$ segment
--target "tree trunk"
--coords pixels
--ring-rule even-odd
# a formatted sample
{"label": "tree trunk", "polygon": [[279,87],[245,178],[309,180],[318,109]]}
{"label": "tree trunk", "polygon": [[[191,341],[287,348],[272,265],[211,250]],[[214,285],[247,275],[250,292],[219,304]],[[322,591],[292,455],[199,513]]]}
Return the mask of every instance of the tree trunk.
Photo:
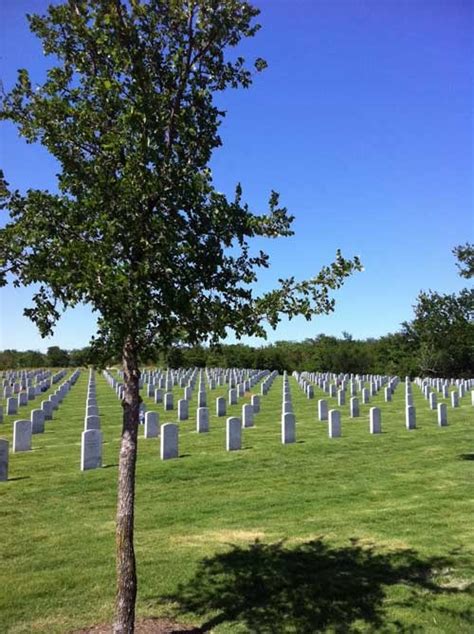
{"label": "tree trunk", "polygon": [[128,337],[123,349],[124,388],[123,409],[123,423],[119,463],[118,492],[116,522],[116,600],[115,609],[114,634],[133,634],[134,630],[135,610],[135,605],[137,590],[137,580],[133,537],[134,523],[135,477],[139,415],[139,379],[140,375],[137,350],[132,339]]}

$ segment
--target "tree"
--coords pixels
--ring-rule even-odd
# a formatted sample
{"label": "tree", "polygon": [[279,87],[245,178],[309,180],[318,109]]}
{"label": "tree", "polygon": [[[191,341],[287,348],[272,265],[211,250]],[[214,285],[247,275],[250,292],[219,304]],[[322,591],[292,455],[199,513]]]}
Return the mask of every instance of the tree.
{"label": "tree", "polygon": [[[474,290],[465,288],[459,294],[441,294],[432,291],[420,293],[415,308],[415,319],[411,322],[402,324],[406,335],[418,350],[418,361],[422,373],[450,376],[465,374],[470,376],[474,370]],[[474,275],[474,246],[467,243],[463,246],[457,246],[452,250],[458,261],[455,265],[460,269],[459,276],[469,278]]]}
{"label": "tree", "polygon": [[[114,632],[133,632],[137,583],[133,542],[135,473],[139,403],[139,355],[145,358],[150,347],[221,340],[229,328],[237,334],[265,335],[265,323],[275,328],[281,314],[311,316],[332,311],[335,303],[329,292],[341,286],[347,276],[361,268],[358,259],[345,259],[338,251],[335,261],[309,280],[284,279],[276,290],[257,296],[253,290],[258,268],[270,266],[265,252],[250,253],[250,238],[290,236],[292,218],[280,204],[278,195],[272,191],[268,213],[255,213],[243,202],[240,184],[231,200],[215,190],[208,164],[213,150],[222,145],[218,132],[224,113],[214,103],[215,94],[228,88],[249,87],[254,75],[242,57],[231,58],[229,51],[244,38],[254,36],[259,27],[252,23],[259,10],[240,0],[72,0],[50,6],[45,16],[29,15],[30,27],[54,62],[43,85],[34,86],[27,70],[19,70],[17,84],[2,98],[1,117],[13,122],[27,142],[40,142],[59,161],[58,193],[40,190],[16,191],[1,177],[2,205],[9,210],[10,220],[0,232],[0,261],[2,285],[11,277],[17,285],[39,284],[32,306],[25,310],[44,336],[50,335],[63,309],[84,301],[98,313],[98,331],[91,344],[98,359],[120,353],[124,372],[123,424],[120,454],[116,526],[117,584]],[[254,71],[261,71],[266,65],[262,59],[255,60]]]}
{"label": "tree", "polygon": [[85,367],[89,365],[93,360],[91,357],[91,352],[89,347],[86,347],[82,349],[74,349],[69,352],[70,365],[75,367],[79,366],[83,366]]}
{"label": "tree", "polygon": [[64,367],[69,365],[69,354],[66,350],[62,350],[59,346],[52,346],[48,347],[46,355],[47,360],[47,364],[51,367]]}
{"label": "tree", "polygon": [[442,376],[458,376],[464,374],[471,374],[474,370],[473,354],[474,346],[474,324],[472,320],[474,313],[474,291],[465,289],[458,294],[441,294],[432,291],[419,293],[417,303],[414,308],[415,316],[411,322],[402,324],[410,342],[414,344],[417,350],[419,368],[423,374]]}
{"label": "tree", "polygon": [[41,352],[32,350],[28,350],[21,354],[20,361],[20,366],[22,367],[37,368],[47,364],[45,357]]}
{"label": "tree", "polygon": [[474,244],[467,243],[464,245],[458,245],[453,249],[453,253],[456,257],[458,261],[455,265],[460,269],[459,276],[469,279],[474,277]]}
{"label": "tree", "polygon": [[0,369],[4,370],[7,369],[15,369],[18,365],[18,352],[15,350],[8,349],[0,352]]}

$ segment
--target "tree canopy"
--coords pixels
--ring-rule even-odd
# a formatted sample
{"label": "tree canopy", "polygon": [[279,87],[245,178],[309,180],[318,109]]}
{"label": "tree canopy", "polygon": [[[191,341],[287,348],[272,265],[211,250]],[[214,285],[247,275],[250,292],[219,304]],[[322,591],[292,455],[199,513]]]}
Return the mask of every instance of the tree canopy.
{"label": "tree canopy", "polygon": [[474,245],[468,242],[463,245],[458,245],[453,249],[453,253],[458,261],[456,264],[459,269],[459,273],[461,277],[468,279],[474,277]]}
{"label": "tree canopy", "polygon": [[28,16],[30,27],[54,62],[43,85],[36,85],[25,68],[19,71],[17,84],[1,98],[0,117],[12,121],[27,142],[39,142],[58,160],[57,192],[30,189],[25,193],[10,187],[2,174],[0,181],[1,205],[10,212],[8,222],[0,231],[0,284],[39,284],[32,306],[25,311],[45,336],[51,333],[63,309],[82,302],[90,305],[100,318],[94,349],[122,356],[124,372],[124,412],[120,455],[116,533],[117,569],[116,632],[133,632],[135,598],[137,585],[133,542],[135,473],[139,406],[139,356],[155,345],[225,338],[228,328],[242,334],[265,335],[264,322],[276,327],[281,314],[311,316],[333,310],[331,291],[341,286],[347,276],[361,268],[358,258],[346,259],[338,251],[334,261],[309,280],[282,279],[275,290],[258,295],[254,290],[258,269],[270,266],[267,253],[251,251],[251,238],[290,236],[292,218],[280,204],[277,192],[270,192],[268,212],[253,212],[244,201],[239,183],[232,198],[215,189],[208,163],[214,150],[222,144],[218,129],[225,113],[216,106],[215,95],[229,88],[248,87],[266,62],[258,58],[248,67],[243,58],[230,53],[243,38],[254,36],[260,26],[253,22],[259,11],[247,2],[228,0],[73,0],[49,6],[46,15]]}
{"label": "tree canopy", "polygon": [[[212,151],[220,145],[219,126],[225,113],[214,104],[214,94],[227,88],[248,87],[254,76],[241,57],[230,59],[225,52],[259,29],[250,22],[259,12],[244,1],[137,2],[74,0],[49,7],[46,16],[29,16],[31,29],[42,41],[45,53],[55,58],[45,83],[36,87],[25,68],[19,71],[16,87],[2,98],[1,117],[13,121],[26,141],[42,143],[59,161],[58,192],[10,190],[3,179],[3,205],[9,210],[11,220],[0,233],[0,260],[5,284],[7,271],[22,285],[41,284],[27,313],[37,324],[43,335],[50,334],[63,308],[86,302],[99,314],[99,343],[120,351],[131,332],[139,350],[153,343],[169,344],[172,340],[195,341],[205,338],[223,339],[229,326],[239,334],[264,334],[264,322],[276,326],[280,313],[310,316],[334,309],[329,291],[340,286],[346,276],[361,267],[357,258],[348,261],[339,252],[334,262],[309,281],[281,280],[278,289],[256,297],[252,289],[258,268],[269,266],[267,254],[250,252],[249,238],[290,236],[292,218],[279,203],[278,193],[271,192],[268,213],[253,213],[243,201],[240,184],[231,200],[215,189],[208,164]],[[254,60],[254,73],[266,67],[262,59]]]}

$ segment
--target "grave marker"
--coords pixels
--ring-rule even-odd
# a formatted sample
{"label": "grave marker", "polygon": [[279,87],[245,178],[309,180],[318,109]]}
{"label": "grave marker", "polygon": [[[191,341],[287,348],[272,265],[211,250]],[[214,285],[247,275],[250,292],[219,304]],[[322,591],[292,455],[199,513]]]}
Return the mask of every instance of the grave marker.
{"label": "grave marker", "polygon": [[226,401],[224,397],[220,397],[216,398],[216,414],[218,417],[225,416],[226,414]]}
{"label": "grave marker", "polygon": [[446,426],[448,425],[447,416],[447,407],[445,403],[439,403],[437,409],[438,426]]}
{"label": "grave marker", "polygon": [[412,405],[411,405],[406,407],[406,427],[409,431],[416,428],[416,411],[414,406]]}
{"label": "grave marker", "polygon": [[8,481],[8,473],[9,451],[9,444],[7,439],[0,438],[0,481]]}
{"label": "grave marker", "polygon": [[102,432],[98,429],[88,429],[83,431],[81,437],[81,471],[99,468],[102,468]]}
{"label": "grave marker", "polygon": [[293,413],[282,413],[281,428],[281,438],[282,444],[288,444],[295,443],[296,440],[295,417]]}
{"label": "grave marker", "polygon": [[318,401],[318,417],[320,421],[326,421],[328,418],[328,404],[326,400],[322,399],[321,399],[319,400]]}
{"label": "grave marker", "polygon": [[164,423],[161,427],[160,455],[162,460],[178,458],[178,426],[173,423]]}
{"label": "grave marker", "polygon": [[100,420],[99,416],[95,415],[87,415],[85,416],[84,425],[84,431],[91,430],[100,430]]}
{"label": "grave marker", "polygon": [[196,413],[196,429],[197,433],[205,433],[209,431],[209,409],[206,407],[198,407]]}
{"label": "grave marker", "polygon": [[6,410],[6,414],[9,415],[13,415],[17,413],[18,409],[18,402],[16,397],[11,397],[7,398]]}
{"label": "grave marker", "polygon": [[354,396],[350,398],[350,417],[352,418],[359,417],[360,413],[359,407],[359,403],[358,398]]}
{"label": "grave marker", "polygon": [[235,417],[228,417],[226,423],[226,450],[228,451],[241,450],[241,422],[239,418]]}
{"label": "grave marker", "polygon": [[158,424],[159,422],[159,418],[158,413],[149,411],[145,413],[144,438],[154,438],[159,436],[159,428]]}
{"label": "grave marker", "polygon": [[27,420],[18,420],[14,421],[13,428],[13,452],[15,453],[27,451],[31,451],[32,430],[32,426],[31,421]]}
{"label": "grave marker", "polygon": [[178,420],[181,421],[187,420],[189,417],[189,404],[188,400],[184,399],[180,399],[178,402]]}
{"label": "grave marker", "polygon": [[43,410],[39,409],[31,410],[30,418],[32,426],[32,434],[44,433],[45,423],[45,416]]}
{"label": "grave marker", "polygon": [[381,425],[381,412],[380,408],[376,407],[371,407],[369,411],[369,428],[371,434],[377,434],[382,432]]}
{"label": "grave marker", "polygon": [[340,411],[332,409],[328,413],[328,434],[330,438],[335,438],[341,436],[341,426]]}

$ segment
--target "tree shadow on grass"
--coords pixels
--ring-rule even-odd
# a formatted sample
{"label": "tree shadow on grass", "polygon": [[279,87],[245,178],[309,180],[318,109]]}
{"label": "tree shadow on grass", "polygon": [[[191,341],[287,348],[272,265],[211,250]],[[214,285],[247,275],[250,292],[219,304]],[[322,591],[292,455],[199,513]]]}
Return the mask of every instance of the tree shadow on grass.
{"label": "tree shadow on grass", "polygon": [[258,541],[247,547],[233,545],[230,551],[202,560],[193,579],[179,587],[175,595],[165,597],[176,605],[177,614],[190,613],[204,617],[210,613],[218,614],[194,631],[204,633],[223,623],[238,623],[254,634],[291,632],[305,634],[328,630],[337,633],[361,632],[361,624],[368,631],[413,632],[414,628],[388,618],[384,604],[386,585],[405,584],[412,592],[451,593],[457,591],[439,587],[432,579],[433,570],[438,570],[447,565],[447,561],[440,558],[423,560],[412,550],[378,553],[371,547],[361,547],[355,538],[348,547],[332,547],[318,539],[290,548],[283,542],[267,544]]}
{"label": "tree shadow on grass", "polygon": [[474,452],[470,453],[459,454],[459,458],[461,460],[474,461]]}

